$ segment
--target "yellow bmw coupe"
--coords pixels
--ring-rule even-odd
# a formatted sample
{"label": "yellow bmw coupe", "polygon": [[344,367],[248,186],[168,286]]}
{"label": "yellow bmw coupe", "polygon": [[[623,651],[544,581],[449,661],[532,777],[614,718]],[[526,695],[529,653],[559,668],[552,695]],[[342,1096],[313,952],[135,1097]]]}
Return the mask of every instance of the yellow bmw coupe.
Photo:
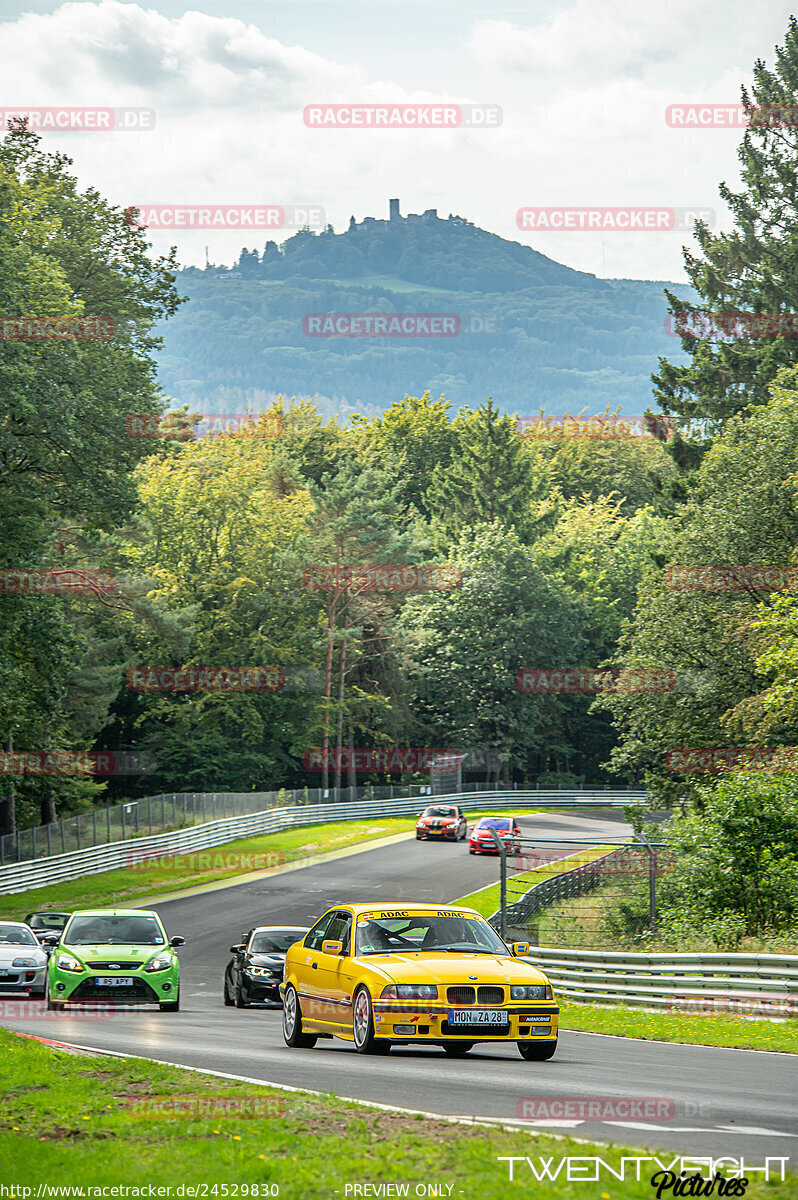
{"label": "yellow bmw coupe", "polygon": [[518,956],[529,952],[527,943],[514,943],[512,951],[481,916],[469,908],[405,903],[395,906],[357,904],[336,906],[324,914],[306,936],[287,950],[282,987],[284,1040],[291,1047],[313,1048],[319,1037],[337,1037],[353,1043],[356,1051],[363,1054],[386,1053],[393,1044],[433,1043],[454,1057],[467,1053],[476,1042],[516,1043],[523,1059],[538,1061],[551,1058],[557,1046],[559,1012],[548,977]]}

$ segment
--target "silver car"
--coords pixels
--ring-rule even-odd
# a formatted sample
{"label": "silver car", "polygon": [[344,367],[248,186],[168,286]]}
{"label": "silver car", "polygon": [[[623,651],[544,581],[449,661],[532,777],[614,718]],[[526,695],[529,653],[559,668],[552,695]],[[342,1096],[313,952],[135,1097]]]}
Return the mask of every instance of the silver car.
{"label": "silver car", "polygon": [[26,992],[31,996],[40,997],[45,996],[47,955],[28,925],[21,922],[0,921],[0,993],[11,992]]}

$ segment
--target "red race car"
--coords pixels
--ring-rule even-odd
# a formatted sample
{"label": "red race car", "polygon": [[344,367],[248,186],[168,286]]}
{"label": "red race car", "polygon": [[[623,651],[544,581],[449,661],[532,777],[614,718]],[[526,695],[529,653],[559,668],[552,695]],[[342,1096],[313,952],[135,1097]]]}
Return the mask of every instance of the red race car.
{"label": "red race car", "polygon": [[432,804],[426,808],[417,821],[416,830],[416,840],[445,840],[456,841],[465,840],[467,833],[467,819],[465,814],[458,805],[446,804]]}
{"label": "red race car", "polygon": [[469,839],[469,853],[498,853],[491,831],[495,829],[498,835],[504,842],[508,853],[517,853],[520,847],[517,840],[523,836],[521,830],[513,818],[503,817],[482,817],[471,829]]}

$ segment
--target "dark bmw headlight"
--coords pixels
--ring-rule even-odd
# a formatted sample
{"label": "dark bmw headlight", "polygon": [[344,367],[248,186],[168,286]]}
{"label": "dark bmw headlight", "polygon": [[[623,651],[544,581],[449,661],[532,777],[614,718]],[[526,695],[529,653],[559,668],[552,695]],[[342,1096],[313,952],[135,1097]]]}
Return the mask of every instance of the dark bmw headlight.
{"label": "dark bmw headlight", "polygon": [[551,985],[515,985],[511,986],[510,992],[512,1000],[549,1000],[553,999],[553,994]]}
{"label": "dark bmw headlight", "polygon": [[253,965],[249,965],[245,966],[245,973],[251,976],[262,978],[270,978],[274,976],[274,971],[272,968]]}

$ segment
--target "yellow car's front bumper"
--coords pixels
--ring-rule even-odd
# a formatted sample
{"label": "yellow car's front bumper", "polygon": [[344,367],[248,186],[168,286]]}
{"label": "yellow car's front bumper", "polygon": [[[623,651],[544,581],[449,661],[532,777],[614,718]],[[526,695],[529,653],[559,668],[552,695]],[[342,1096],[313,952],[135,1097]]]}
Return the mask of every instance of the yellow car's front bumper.
{"label": "yellow car's front bumper", "polygon": [[[375,1036],[386,1040],[494,1042],[557,1039],[559,1008],[551,1002],[534,1006],[511,1005],[502,1010],[507,1014],[507,1022],[503,1025],[477,1024],[450,1024],[449,1015],[452,1010],[448,1005],[432,1004],[420,1011],[421,1005],[409,1006],[400,1002],[375,999],[373,1003]],[[457,1011],[466,1014],[468,1009]]]}

